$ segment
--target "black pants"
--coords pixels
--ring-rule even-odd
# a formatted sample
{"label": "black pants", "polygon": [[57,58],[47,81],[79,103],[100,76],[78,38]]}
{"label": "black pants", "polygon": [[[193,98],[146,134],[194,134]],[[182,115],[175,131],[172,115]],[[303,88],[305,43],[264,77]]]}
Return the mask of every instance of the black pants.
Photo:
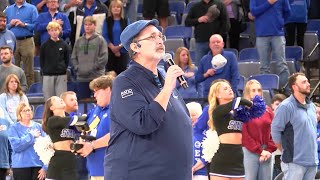
{"label": "black pants", "polygon": [[6,180],[6,175],[7,169],[3,168],[0,168],[0,180]]}
{"label": "black pants", "polygon": [[48,179],[65,180],[77,180],[76,161],[75,155],[69,151],[63,151],[55,150],[55,154],[54,155],[50,160],[49,167],[48,165],[47,177]]}
{"label": "black pants", "polygon": [[286,44],[286,46],[294,46],[295,42],[295,40],[297,41],[297,45],[302,47],[303,49],[304,47],[304,33],[306,32],[307,24],[305,23],[289,23],[285,25]]}
{"label": "black pants", "polygon": [[[230,48],[233,48],[239,50],[239,43],[241,27],[241,23],[236,19],[234,18],[230,18],[230,23],[231,27],[230,25],[229,38]],[[225,40],[224,42],[226,42]]]}
{"label": "black pants", "polygon": [[108,55],[108,62],[106,66],[106,71],[114,71],[118,74],[117,75],[124,71],[127,67],[128,61],[129,58],[128,53],[121,53],[121,55],[120,57],[116,57],[114,53],[110,50],[112,49],[108,49],[109,54]]}
{"label": "black pants", "polygon": [[29,168],[14,168],[12,169],[13,173],[14,180],[38,180],[38,173],[39,175],[38,171],[42,168],[40,167],[31,167]]}

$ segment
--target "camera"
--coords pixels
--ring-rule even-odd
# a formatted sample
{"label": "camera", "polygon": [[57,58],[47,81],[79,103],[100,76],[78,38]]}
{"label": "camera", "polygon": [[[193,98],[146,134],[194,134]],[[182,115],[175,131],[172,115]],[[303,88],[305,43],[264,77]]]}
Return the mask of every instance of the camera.
{"label": "camera", "polygon": [[[78,116],[78,121],[76,122],[74,126],[77,130],[77,131],[81,132],[80,138],[84,141],[86,142],[90,142],[96,140],[96,137],[88,135],[87,136],[87,131],[91,130],[90,129],[90,128],[86,121],[87,121],[87,117],[85,116]],[[70,149],[73,151],[77,151],[83,148],[83,144],[76,143],[72,143],[70,146]],[[76,138],[75,140],[77,140]]]}

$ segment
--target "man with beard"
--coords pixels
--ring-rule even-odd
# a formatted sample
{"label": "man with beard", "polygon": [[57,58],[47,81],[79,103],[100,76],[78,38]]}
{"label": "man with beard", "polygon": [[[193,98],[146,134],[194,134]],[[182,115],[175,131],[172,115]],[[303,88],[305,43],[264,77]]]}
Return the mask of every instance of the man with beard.
{"label": "man with beard", "polygon": [[170,66],[165,76],[164,72],[156,67],[165,54],[164,42],[166,38],[158,29],[159,21],[155,20],[142,20],[132,23],[123,30],[120,37],[121,42],[129,54],[132,59],[130,67],[115,78],[113,85],[110,106],[110,117],[111,121],[110,130],[110,139],[104,161],[104,178],[108,180],[151,180],[188,180],[192,179],[193,152],[192,131],[191,121],[184,101],[175,88],[178,77],[184,74],[183,70],[177,65]]}
{"label": "man with beard", "polygon": [[26,77],[24,72],[21,68],[16,66],[17,65],[12,64],[13,51],[12,51],[11,47],[7,46],[2,46],[0,49],[1,59],[2,63],[0,66],[0,87],[2,92],[2,87],[4,83],[6,78],[9,74],[13,74],[17,75],[21,84],[21,87],[24,92],[28,91],[27,90],[27,86]]}
{"label": "man with beard", "polygon": [[292,91],[292,95],[283,101],[282,102],[277,109],[271,126],[271,132],[273,140],[276,144],[277,148],[282,152],[282,158],[281,167],[284,174],[284,179],[287,180],[295,179],[300,180],[305,180],[314,179],[317,171],[318,158],[317,149],[317,127],[316,108],[314,104],[307,98],[310,93],[310,84],[303,73],[297,73],[289,76],[288,84]]}
{"label": "man with beard", "polygon": [[[65,108],[65,112],[66,116],[71,116],[75,114],[77,114],[79,106],[78,105],[77,97],[75,92],[71,91],[66,91],[60,95],[60,98],[64,101],[66,105]],[[83,157],[79,155],[77,157],[76,155],[77,169],[78,179],[76,180],[88,180],[88,171],[86,165],[86,158]]]}
{"label": "man with beard", "polygon": [[11,31],[6,28],[6,14],[2,12],[0,12],[0,46],[7,45],[11,47],[11,49],[13,49],[15,48],[16,40],[15,36],[12,31]]}

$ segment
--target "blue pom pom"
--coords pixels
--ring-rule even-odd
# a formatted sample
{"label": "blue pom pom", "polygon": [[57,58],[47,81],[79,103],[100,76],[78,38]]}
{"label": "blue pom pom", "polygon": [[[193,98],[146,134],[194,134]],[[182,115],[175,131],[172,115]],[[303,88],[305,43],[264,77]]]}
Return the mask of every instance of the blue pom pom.
{"label": "blue pom pom", "polygon": [[244,106],[239,106],[238,108],[234,109],[234,118],[235,120],[239,120],[243,122],[247,122],[251,119],[249,109]]}
{"label": "blue pom pom", "polygon": [[265,102],[262,97],[261,97],[257,95],[253,98],[253,101],[252,99],[253,104],[249,111],[250,115],[250,116],[252,119],[260,117],[263,115],[266,109],[266,105]]}

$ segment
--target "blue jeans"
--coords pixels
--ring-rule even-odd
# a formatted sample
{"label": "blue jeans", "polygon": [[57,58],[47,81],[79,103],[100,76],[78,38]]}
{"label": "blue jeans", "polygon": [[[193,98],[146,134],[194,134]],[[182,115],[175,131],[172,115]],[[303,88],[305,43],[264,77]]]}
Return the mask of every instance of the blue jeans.
{"label": "blue jeans", "polygon": [[309,166],[307,167],[292,163],[285,163],[281,162],[281,167],[284,174],[283,180],[290,180],[294,179],[299,180],[310,180],[315,179],[315,177],[317,170],[317,166]]}
{"label": "blue jeans", "polygon": [[248,180],[271,180],[272,178],[272,167],[273,169],[272,162],[272,158],[270,157],[267,161],[261,162],[260,163],[259,158],[260,157],[258,154],[250,152],[249,150],[244,147],[243,146],[244,159],[245,175],[245,179]]}
{"label": "blue jeans", "polygon": [[283,36],[269,36],[267,37],[257,37],[256,40],[256,45],[257,49],[260,59],[261,66],[260,67],[260,73],[263,74],[270,74],[270,64],[271,58],[276,62],[277,72],[279,76],[279,83],[280,87],[278,88],[281,88],[285,86],[288,80],[289,75],[290,75],[288,67],[286,62],[285,55],[285,37]]}
{"label": "blue jeans", "polygon": [[129,1],[126,5],[125,10],[126,16],[129,20],[130,18],[130,23],[132,23],[136,21],[137,19],[137,14],[138,4],[138,0],[129,0]]}
{"label": "blue jeans", "polygon": [[200,61],[204,55],[206,55],[210,50],[209,46],[209,42],[196,42],[195,58],[197,58],[194,61],[196,64],[197,67],[200,63]]}

